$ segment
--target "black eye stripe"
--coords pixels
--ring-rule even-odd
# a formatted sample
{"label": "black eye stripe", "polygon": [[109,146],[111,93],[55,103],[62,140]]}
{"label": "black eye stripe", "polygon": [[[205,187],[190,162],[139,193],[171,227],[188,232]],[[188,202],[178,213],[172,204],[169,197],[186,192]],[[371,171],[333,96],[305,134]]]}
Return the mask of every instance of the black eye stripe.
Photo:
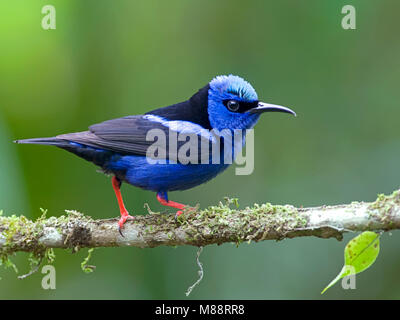
{"label": "black eye stripe", "polygon": [[[249,110],[258,106],[258,101],[254,101],[250,102],[240,101],[232,99],[225,99],[227,100],[223,100],[223,103],[228,110],[232,112],[241,113],[247,112]],[[239,106],[238,110],[234,111],[230,110],[228,107],[228,102],[230,101],[234,101],[238,103],[239,105]]]}

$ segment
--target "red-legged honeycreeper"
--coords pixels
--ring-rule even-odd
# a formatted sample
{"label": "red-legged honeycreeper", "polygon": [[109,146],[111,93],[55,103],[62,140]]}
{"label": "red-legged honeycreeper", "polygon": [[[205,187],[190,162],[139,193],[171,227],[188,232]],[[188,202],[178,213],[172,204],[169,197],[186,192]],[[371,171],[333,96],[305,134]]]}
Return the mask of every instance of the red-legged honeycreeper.
{"label": "red-legged honeycreeper", "polygon": [[[168,200],[167,192],[192,188],[210,180],[227,168],[232,161],[224,161],[224,149],[232,147],[233,156],[238,151],[232,144],[228,144],[221,132],[252,129],[263,112],[283,112],[297,115],[290,108],[260,102],[254,88],[239,76],[229,75],[215,78],[186,101],[151,111],[143,115],[136,115],[110,120],[90,126],[88,131],[64,134],[48,138],[16,140],[15,143],[52,145],[66,150],[98,166],[107,174],[112,174],[112,184],[117,198],[121,216],[118,224],[120,233],[126,220],[132,218],[124,206],[120,190],[122,182],[156,192],[158,201],[163,205],[177,208],[176,217],[181,214],[185,205]],[[210,148],[199,148],[200,141],[170,139],[181,134],[189,134],[198,138],[201,142],[208,141],[211,145],[219,140],[218,161],[203,162],[212,158]],[[180,162],[178,150],[185,143],[195,143],[196,147],[189,152],[196,151],[195,160],[188,163]],[[158,151],[149,157],[148,149],[154,146],[155,140],[158,144]],[[149,139],[150,132],[157,134],[157,138]],[[175,140],[178,148],[172,148]]]}

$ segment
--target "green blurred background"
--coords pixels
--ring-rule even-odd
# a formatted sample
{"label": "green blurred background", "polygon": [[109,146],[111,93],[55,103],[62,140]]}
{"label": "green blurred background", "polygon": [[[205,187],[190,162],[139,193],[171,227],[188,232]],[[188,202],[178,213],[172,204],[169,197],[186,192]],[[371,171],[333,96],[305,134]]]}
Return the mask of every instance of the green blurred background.
{"label": "green blurred background", "polygon": [[[21,0],[0,2],[0,207],[8,214],[22,214],[35,219],[41,214],[39,208],[47,208],[49,215],[62,215],[64,209],[75,209],[96,218],[116,217],[119,213],[109,179],[97,172],[94,166],[67,152],[51,147],[13,145],[12,139],[39,137],[84,130],[93,123],[130,114],[140,114],[154,108],[185,100],[216,75],[233,73],[242,76],[253,84],[262,100],[292,107],[298,114],[297,119],[280,114],[269,114],[262,117],[255,130],[255,172],[249,176],[236,176],[233,167],[211,182],[188,191],[170,193],[171,199],[190,204],[200,203],[202,207],[215,204],[226,196],[239,197],[241,207],[261,202],[309,206],[350,202],[354,200],[373,201],[378,193],[389,193],[400,186],[399,88],[400,72],[399,64],[400,42],[398,37],[400,2],[395,0],[309,1],[211,1],[101,1]],[[189,298],[220,298],[271,299],[400,298],[400,258],[398,254],[399,232],[383,234],[380,257],[370,269],[357,276],[357,290],[343,290],[339,283],[320,297],[320,291],[342,269],[344,244],[354,235],[346,236],[343,242],[310,238],[242,245],[238,248],[230,244],[206,247],[201,257],[206,276]],[[57,290],[41,289],[42,274],[38,273],[24,280],[18,280],[12,270],[0,270],[0,299],[102,298],[121,299],[185,299],[184,291],[197,279],[196,247],[162,247],[153,249],[123,248],[96,249],[90,262],[98,266],[93,274],[84,274],[79,265],[88,252],[83,250],[77,254],[56,250]],[[162,210],[153,193],[126,185],[122,188],[128,210],[134,214],[144,214],[143,204],[148,202],[153,210]],[[355,5],[357,15],[357,30],[343,30],[341,8],[346,4]],[[43,30],[41,9],[47,3],[56,7],[57,30]],[[13,258],[22,273],[29,271],[24,253]]]}

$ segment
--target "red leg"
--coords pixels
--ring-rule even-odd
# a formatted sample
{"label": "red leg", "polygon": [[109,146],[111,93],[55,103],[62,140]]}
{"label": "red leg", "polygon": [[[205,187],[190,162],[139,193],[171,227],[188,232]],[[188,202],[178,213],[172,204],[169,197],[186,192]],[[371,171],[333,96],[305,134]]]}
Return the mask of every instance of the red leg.
{"label": "red leg", "polygon": [[158,192],[157,195],[157,199],[162,205],[171,207],[179,209],[181,209],[176,212],[175,218],[176,218],[184,212],[182,211],[180,211],[186,207],[186,205],[172,201],[169,201],[167,197],[167,193],[165,192]]}
{"label": "red leg", "polygon": [[114,175],[112,179],[112,184],[118,203],[120,211],[121,217],[118,223],[119,227],[119,231],[122,236],[123,236],[121,229],[128,218],[129,219],[133,219],[133,217],[129,215],[129,214],[125,207],[122,197],[120,189],[121,185],[121,181],[117,178]]}

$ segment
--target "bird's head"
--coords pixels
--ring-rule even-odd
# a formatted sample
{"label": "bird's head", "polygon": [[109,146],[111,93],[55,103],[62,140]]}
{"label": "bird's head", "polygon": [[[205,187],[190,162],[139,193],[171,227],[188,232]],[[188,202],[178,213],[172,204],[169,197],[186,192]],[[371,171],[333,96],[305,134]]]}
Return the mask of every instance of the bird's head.
{"label": "bird's head", "polygon": [[295,112],[288,108],[280,106],[265,103],[258,100],[257,94],[252,85],[240,77],[232,75],[226,76],[218,76],[209,83],[208,98],[208,110],[209,120],[212,128],[220,130],[227,129],[249,129],[254,126],[262,113],[267,112],[283,112],[295,115]]}

